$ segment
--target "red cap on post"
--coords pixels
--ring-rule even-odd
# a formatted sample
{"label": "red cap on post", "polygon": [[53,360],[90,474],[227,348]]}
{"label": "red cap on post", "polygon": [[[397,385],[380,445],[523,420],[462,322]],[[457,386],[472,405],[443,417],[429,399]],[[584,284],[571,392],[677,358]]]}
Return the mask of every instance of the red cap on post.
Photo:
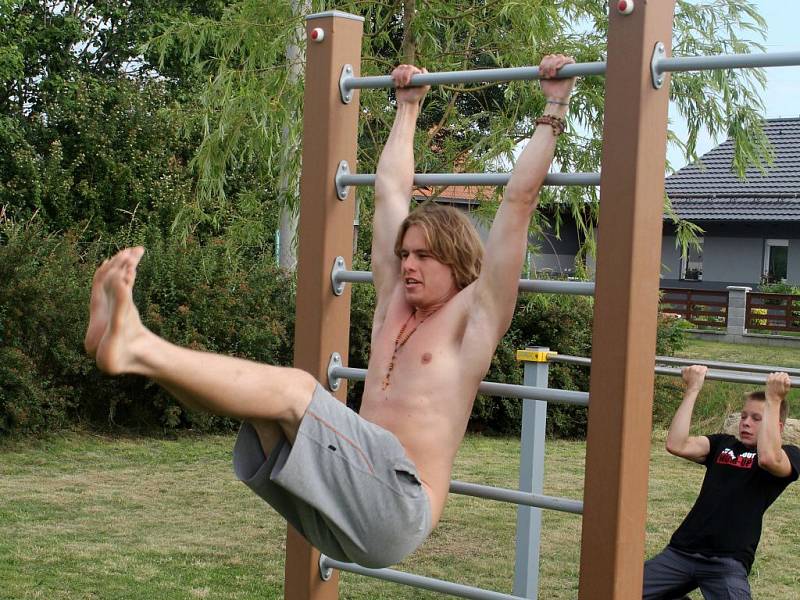
{"label": "red cap on post", "polygon": [[324,38],[325,34],[324,30],[321,28],[314,28],[310,33],[310,37],[313,41],[317,42],[321,42]]}
{"label": "red cap on post", "polygon": [[618,4],[618,10],[621,14],[626,15],[631,14],[634,8],[634,4],[633,0],[620,0]]}

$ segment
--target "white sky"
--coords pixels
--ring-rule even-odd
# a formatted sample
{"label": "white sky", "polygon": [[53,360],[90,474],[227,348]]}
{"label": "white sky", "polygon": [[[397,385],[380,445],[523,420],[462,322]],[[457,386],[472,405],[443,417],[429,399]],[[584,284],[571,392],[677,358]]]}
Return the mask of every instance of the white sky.
{"label": "white sky", "polygon": [[[767,40],[764,44],[767,52],[777,52],[800,51],[800,36],[797,31],[800,26],[800,0],[751,0],[765,19],[768,26]],[[766,69],[768,83],[762,98],[765,106],[764,117],[768,118],[800,116],[800,67],[774,67]],[[702,135],[698,141],[697,154],[701,155],[725,140],[720,138],[716,142],[707,135]],[[670,116],[673,128],[679,136],[685,133],[685,125],[680,121],[677,111],[670,107]],[[671,162],[676,169],[686,164],[678,151],[669,148],[668,153]]]}

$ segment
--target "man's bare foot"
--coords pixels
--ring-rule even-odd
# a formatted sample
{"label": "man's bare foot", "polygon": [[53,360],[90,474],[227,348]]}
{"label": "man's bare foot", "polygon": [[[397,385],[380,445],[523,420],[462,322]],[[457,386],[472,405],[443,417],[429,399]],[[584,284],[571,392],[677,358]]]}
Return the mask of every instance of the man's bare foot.
{"label": "man's bare foot", "polygon": [[131,371],[134,361],[134,354],[130,345],[146,331],[142,324],[132,298],[132,290],[136,275],[136,268],[144,252],[144,247],[124,249],[100,266],[94,276],[90,302],[90,318],[84,343],[87,353],[96,359],[99,368],[110,374],[117,374]]}

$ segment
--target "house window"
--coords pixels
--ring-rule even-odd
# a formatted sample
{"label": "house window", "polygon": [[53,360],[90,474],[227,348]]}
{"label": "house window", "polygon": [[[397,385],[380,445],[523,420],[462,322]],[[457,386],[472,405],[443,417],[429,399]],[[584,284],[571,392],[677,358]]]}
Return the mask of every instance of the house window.
{"label": "house window", "polygon": [[681,262],[681,280],[690,280],[701,281],[703,272],[702,258],[703,250],[703,238],[698,238],[697,245],[691,244],[687,250],[687,255],[682,257]]}
{"label": "house window", "polygon": [[763,274],[764,280],[768,283],[785,282],[787,275],[788,253],[788,240],[774,239],[766,239],[765,244]]}

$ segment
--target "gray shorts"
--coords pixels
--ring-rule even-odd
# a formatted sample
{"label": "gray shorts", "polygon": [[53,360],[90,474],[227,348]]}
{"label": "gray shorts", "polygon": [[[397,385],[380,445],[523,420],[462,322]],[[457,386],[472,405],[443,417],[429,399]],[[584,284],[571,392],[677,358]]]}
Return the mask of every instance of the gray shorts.
{"label": "gray shorts", "polygon": [[431,506],[413,463],[394,434],[362,418],[318,385],[302,420],[294,446],[283,437],[266,458],[254,428],[248,423],[242,424],[233,452],[234,471],[237,477],[274,508],[302,535],[322,553],[335,559],[377,568],[397,563],[417,548],[427,538],[431,528]]}

